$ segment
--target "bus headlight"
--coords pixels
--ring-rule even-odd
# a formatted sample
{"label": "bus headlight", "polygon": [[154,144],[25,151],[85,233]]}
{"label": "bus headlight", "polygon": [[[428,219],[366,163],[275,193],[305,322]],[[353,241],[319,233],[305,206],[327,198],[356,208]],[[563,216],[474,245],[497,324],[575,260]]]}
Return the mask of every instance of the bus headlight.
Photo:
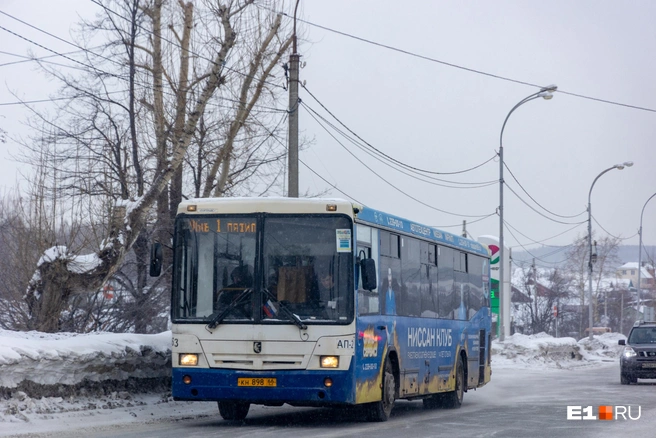
{"label": "bus headlight", "polygon": [[338,368],[339,366],[339,357],[337,356],[321,356],[320,359],[320,366],[323,368]]}
{"label": "bus headlight", "polygon": [[182,366],[196,366],[198,363],[198,354],[180,354],[179,357],[179,364]]}

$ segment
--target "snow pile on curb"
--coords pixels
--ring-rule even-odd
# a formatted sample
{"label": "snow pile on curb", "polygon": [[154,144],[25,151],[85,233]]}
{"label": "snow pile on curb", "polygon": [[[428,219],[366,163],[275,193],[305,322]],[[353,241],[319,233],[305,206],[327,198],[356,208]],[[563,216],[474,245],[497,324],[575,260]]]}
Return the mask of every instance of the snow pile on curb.
{"label": "snow pile on curb", "polygon": [[61,333],[54,334],[0,330],[0,389],[21,389],[21,386],[79,385],[87,382],[126,381],[137,379],[162,379],[170,376],[170,356],[171,332],[149,335],[101,333],[85,334]]}
{"label": "snow pile on curb", "polygon": [[605,333],[598,336],[594,336],[592,340],[586,337],[582,339],[578,342],[581,349],[581,353],[587,361],[605,361],[618,359],[624,348],[624,347],[618,344],[618,340],[627,340],[626,336],[620,333]]}
{"label": "snow pile on curb", "polygon": [[38,419],[45,420],[64,413],[92,415],[96,412],[118,412],[123,408],[128,410],[131,416],[143,415],[145,409],[163,404],[181,406],[185,405],[173,401],[170,396],[171,354],[171,331],[153,335],[102,333],[85,334],[63,333],[19,332],[0,330],[0,423],[25,423]]}
{"label": "snow pile on curb", "polygon": [[615,333],[609,333],[594,337],[591,342],[587,337],[578,342],[573,338],[569,337],[555,338],[545,333],[541,333],[534,335],[524,335],[518,333],[508,337],[502,342],[496,340],[492,342],[492,367],[500,366],[502,367],[513,366],[533,367],[537,365],[555,368],[573,368],[590,365],[595,362],[607,362],[616,360],[621,351],[621,347],[617,343],[617,339],[626,339],[623,335]]}

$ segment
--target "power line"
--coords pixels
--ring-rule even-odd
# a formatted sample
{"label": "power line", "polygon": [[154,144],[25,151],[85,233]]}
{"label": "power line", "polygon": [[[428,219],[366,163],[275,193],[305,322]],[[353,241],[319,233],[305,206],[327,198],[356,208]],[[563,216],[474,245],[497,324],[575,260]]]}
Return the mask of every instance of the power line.
{"label": "power line", "polygon": [[[81,97],[88,93],[83,93],[75,96],[32,100],[28,101],[22,100],[7,102],[0,102],[0,106],[10,106],[52,102],[64,100],[72,100]],[[286,113],[288,109],[272,107],[261,105],[254,105],[254,108],[261,112],[278,113]],[[210,107],[232,109],[233,107],[226,105],[221,105],[217,103],[208,102],[207,106]],[[231,99],[226,97],[220,96],[217,99],[239,104],[241,102],[235,99]],[[115,91],[108,91],[104,93],[105,95],[121,93],[128,93],[130,90],[117,90]],[[163,91],[166,94],[172,97],[176,97],[172,92]],[[144,84],[140,83],[141,86],[148,88],[148,84]]]}
{"label": "power line", "polygon": [[[70,52],[66,54],[55,51],[15,32],[1,26],[0,29],[12,34],[36,46],[53,53],[51,56],[59,56],[105,75],[128,81],[127,78],[108,72],[77,60],[66,55],[76,52],[83,51],[121,66],[124,64],[104,56],[59,37],[51,33],[0,10],[0,13],[36,30],[63,42],[79,49],[78,51]],[[129,19],[113,11],[95,0],[90,0],[94,3],[100,6],[107,11],[112,13],[129,22]],[[251,76],[224,65],[223,67],[229,70],[246,77],[251,77]],[[204,59],[214,64],[214,61],[191,51],[190,53],[202,59]],[[54,99],[30,101],[33,103],[39,103],[57,100],[65,100],[60,98]],[[163,40],[181,49],[181,45],[162,37]],[[17,102],[0,104],[1,105],[18,105],[27,102]],[[286,112],[286,109],[270,108],[269,109],[278,112]],[[279,85],[264,81],[264,83],[277,87],[285,88]],[[239,101],[223,97],[222,99],[239,103]],[[139,27],[149,33],[153,32],[139,25]],[[147,88],[151,85],[146,83],[139,84]],[[77,67],[58,64],[53,64],[71,68]],[[33,60],[45,59],[47,57],[42,57]],[[175,97],[175,94],[167,93],[168,94]],[[262,108],[266,107],[258,106]]]}
{"label": "power line", "polygon": [[439,209],[420,200],[407,193],[388,181],[361,160],[347,148],[316,118],[312,112],[309,113],[322,128],[343,148],[361,164],[380,179],[393,188],[402,194],[418,203],[436,211],[447,214],[460,217],[469,217],[478,218],[487,217],[490,215],[466,215],[454,213]]}
{"label": "power line", "polygon": [[128,80],[118,75],[104,71],[93,66],[82,62],[44,46],[30,39],[8,29],[0,25],[0,29],[5,31],[36,46],[48,51],[56,55],[64,58],[81,65],[85,67],[96,71],[105,75],[119,79]]}
{"label": "power line", "polygon": [[386,154],[364,140],[347,126],[338,118],[312,93],[310,91],[305,85],[301,85],[315,101],[342,126],[363,143],[380,155],[384,156],[387,159],[396,163],[401,166],[405,167],[412,170],[428,174],[439,175],[449,175],[465,173],[476,169],[484,165],[493,160],[495,156],[476,166],[463,170],[452,172],[439,172],[431,171],[414,167],[400,161]]}
{"label": "power line", "polygon": [[554,219],[547,216],[541,212],[537,210],[516,193],[510,186],[506,184],[507,188],[522,202],[532,210],[541,216],[553,222],[554,222],[567,225],[578,225],[586,222],[587,221],[575,222],[566,222]]}
{"label": "power line", "polygon": [[[498,215],[497,214],[496,210],[495,212],[491,213],[486,216],[481,217],[481,218],[470,221],[467,221],[466,224],[469,225],[482,221],[492,216]],[[461,223],[460,224],[446,225],[430,225],[430,227],[439,229],[448,228],[460,227],[464,224]]]}
{"label": "power line", "polygon": [[38,27],[24,21],[1,10],[0,9],[0,13],[21,23],[40,32],[74,47],[80,50],[114,63],[119,63],[114,60],[98,54],[90,50],[69,41],[57,36]]}
{"label": "power line", "polygon": [[565,218],[574,218],[584,214],[588,211],[585,210],[578,214],[574,215],[562,215],[555,213],[544,207],[531,196],[521,184],[515,176],[514,174],[508,166],[506,162],[504,162],[504,166],[509,172],[515,181],[524,192],[532,201],[548,213],[558,217]]}
{"label": "power line", "polygon": [[516,232],[532,242],[532,243],[539,244],[550,247],[560,247],[553,245],[545,245],[543,242],[553,239],[569,232],[579,227],[585,223],[585,222],[580,223],[571,228],[556,235],[537,241],[527,236],[520,231],[504,219],[504,223],[509,227],[516,231]]}
{"label": "power line", "polygon": [[[22,63],[38,61],[48,62],[52,64],[68,67],[74,68],[74,67],[47,61],[44,60],[55,57],[59,57],[59,55],[50,55],[39,57],[33,57],[12,53],[10,52],[0,51],[0,54],[22,58],[22,60],[18,61],[9,62],[1,64],[0,63],[0,67],[14,65]],[[65,52],[64,55],[69,55],[78,53],[82,50],[75,50],[77,51]]]}
{"label": "power line", "polygon": [[[409,169],[410,174],[404,170],[404,168],[392,161],[382,158],[378,155],[368,149],[342,131],[312,108],[304,102],[301,102],[301,105],[311,112],[334,130],[343,136],[347,140],[366,153],[378,161],[399,172],[414,179],[430,184],[442,187],[460,189],[482,188],[498,184],[497,180],[478,182],[460,182],[441,179],[420,173]],[[454,184],[458,184],[462,186],[455,186],[437,183],[432,181],[439,181]],[[429,178],[432,182],[414,175],[419,175],[422,177]],[[395,165],[400,167],[402,168],[395,167]]]}
{"label": "power line", "polygon": [[339,188],[335,185],[331,183],[314,170],[308,165],[299,158],[299,162],[301,162],[305,167],[330,186],[334,189],[346,196],[350,199],[352,199],[356,202],[362,205],[366,205],[365,204],[359,201]]}
{"label": "power line", "polygon": [[[366,205],[363,202],[359,201],[355,198],[350,195],[339,188],[334,184],[330,182],[313,169],[302,160],[299,157],[299,162],[301,162],[305,167],[322,180],[327,184],[333,188],[347,197],[362,205]],[[274,140],[275,140],[282,145],[285,150],[287,149],[287,145],[282,142],[270,131],[269,132]],[[268,131],[268,129],[262,125],[261,126],[266,130]]]}
{"label": "power line", "polygon": [[617,236],[614,235],[607,231],[597,220],[592,214],[591,216],[592,218],[597,225],[610,236],[618,240],[627,240],[632,238],[638,235],[637,231],[634,235],[624,238]]}
{"label": "power line", "polygon": [[520,247],[532,257],[546,264],[557,265],[559,265],[565,262],[571,258],[572,257],[567,257],[566,259],[556,262],[550,262],[539,257],[534,255],[534,254],[519,241],[512,231],[507,225],[508,225],[506,221],[504,221],[504,225]]}
{"label": "power line", "polygon": [[[299,158],[299,162],[301,162],[305,167],[331,187],[344,195],[348,198],[353,200],[360,204],[365,205],[367,204],[358,200],[341,189],[336,185],[330,182],[322,176],[311,167]],[[496,212],[472,221],[468,222],[468,224],[472,224],[486,219],[496,214]],[[452,227],[461,226],[461,223],[456,225],[441,226],[430,226],[436,228],[448,228]],[[280,143],[286,148],[286,146],[276,137],[273,138]]]}
{"label": "power line", "polygon": [[[406,55],[461,70],[505,81],[537,88],[542,88],[541,85],[536,84],[499,75],[472,68],[467,67],[419,54],[403,49],[380,43],[337,30],[301,19],[297,18],[297,21],[343,36]],[[627,104],[566,91],[559,89],[556,92],[580,98],[608,104],[625,107],[638,110],[656,113],[656,109]],[[277,12],[288,18],[293,18],[283,12]],[[275,11],[260,5],[256,5],[259,7]]]}
{"label": "power line", "polygon": [[[63,53],[60,53],[8,29],[0,26],[1,29],[36,46],[55,54],[45,57],[37,58],[32,60],[40,60],[49,57],[62,57],[76,63],[80,64],[88,69],[96,70],[99,73],[125,81],[130,81],[122,76],[111,73],[74,59]],[[69,100],[78,96],[68,97],[42,99],[27,101],[20,100],[18,101],[0,103],[0,106],[22,105],[26,104],[37,103],[51,102],[63,100]],[[269,110],[273,112],[287,112],[286,109],[256,105],[255,107]],[[241,103],[240,101],[222,96],[218,98],[235,103]],[[149,88],[151,84],[139,82],[134,82],[145,88]],[[176,95],[167,91],[162,92],[174,98]],[[117,91],[107,92],[104,94],[113,94],[122,92],[124,91]],[[76,68],[78,67],[52,63],[70,68]],[[82,49],[97,56],[101,56],[87,50]],[[208,104],[210,106],[216,106],[221,107],[220,105]],[[15,56],[22,56],[18,55],[11,54]],[[76,53],[77,51],[68,53]]]}

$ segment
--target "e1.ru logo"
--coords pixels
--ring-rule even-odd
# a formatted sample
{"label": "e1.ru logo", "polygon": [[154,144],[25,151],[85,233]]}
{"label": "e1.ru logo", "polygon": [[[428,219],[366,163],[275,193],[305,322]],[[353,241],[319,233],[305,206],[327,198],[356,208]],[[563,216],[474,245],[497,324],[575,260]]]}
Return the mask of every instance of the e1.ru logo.
{"label": "e1.ru logo", "polygon": [[598,416],[593,414],[593,407],[591,406],[584,407],[580,406],[567,406],[567,420],[619,420],[621,416],[622,420],[627,420],[627,415],[629,420],[638,420],[641,415],[641,407],[637,406],[637,418],[632,416],[631,406],[598,406]]}

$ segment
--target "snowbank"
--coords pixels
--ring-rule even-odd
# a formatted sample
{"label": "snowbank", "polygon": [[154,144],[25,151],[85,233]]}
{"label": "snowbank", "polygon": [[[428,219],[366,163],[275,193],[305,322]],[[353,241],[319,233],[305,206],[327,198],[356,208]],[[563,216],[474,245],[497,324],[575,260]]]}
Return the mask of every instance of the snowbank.
{"label": "snowbank", "polygon": [[154,335],[120,334],[105,333],[91,334],[20,332],[0,330],[0,388],[7,389],[42,386],[87,384],[91,382],[124,381],[136,379],[159,379],[170,376],[170,354],[171,332]]}
{"label": "snowbank", "polygon": [[506,338],[503,342],[496,340],[492,342],[492,366],[510,367],[573,368],[590,365],[596,362],[609,362],[616,361],[619,356],[622,347],[618,345],[618,339],[627,339],[624,335],[616,333],[607,333],[594,337],[592,341],[587,338],[577,341],[570,337],[555,338],[544,333],[532,335],[515,334]]}
{"label": "snowbank", "polygon": [[610,359],[614,360],[618,358],[625,347],[619,345],[618,341],[622,339],[627,340],[626,336],[620,333],[605,333],[601,335],[594,336],[592,340],[586,337],[579,341],[579,345],[581,348],[581,353],[587,361],[598,361],[596,360],[606,361]]}

